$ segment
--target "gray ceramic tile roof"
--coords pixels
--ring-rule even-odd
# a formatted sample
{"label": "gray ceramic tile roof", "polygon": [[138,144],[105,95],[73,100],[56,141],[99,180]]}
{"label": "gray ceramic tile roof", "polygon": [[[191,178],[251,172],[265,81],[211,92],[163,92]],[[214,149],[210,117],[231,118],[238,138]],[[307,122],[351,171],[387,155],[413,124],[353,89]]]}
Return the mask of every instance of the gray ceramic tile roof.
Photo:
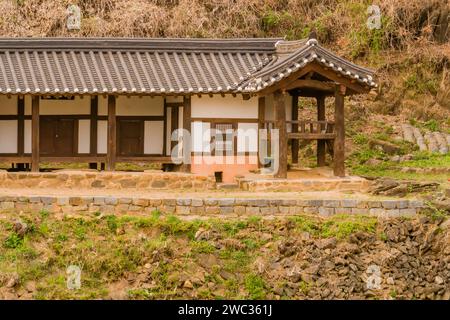
{"label": "gray ceramic tile roof", "polygon": [[241,39],[223,40],[201,39],[172,39],[58,38],[0,39],[0,94],[101,94],[105,93],[142,94],[228,93],[235,92],[249,93],[258,91],[276,82],[314,60],[327,65],[346,76],[353,78],[370,86],[376,86],[372,79],[373,72],[356,66],[334,55],[313,41],[296,41],[296,52],[284,53],[279,48],[292,43],[278,39]]}

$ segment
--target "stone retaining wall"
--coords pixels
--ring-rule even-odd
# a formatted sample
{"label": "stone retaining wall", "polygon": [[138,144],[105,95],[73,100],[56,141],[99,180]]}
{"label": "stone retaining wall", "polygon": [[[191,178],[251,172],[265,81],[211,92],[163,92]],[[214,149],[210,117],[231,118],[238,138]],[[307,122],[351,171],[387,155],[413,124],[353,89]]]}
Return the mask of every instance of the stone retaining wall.
{"label": "stone retaining wall", "polygon": [[0,172],[0,187],[7,188],[53,188],[76,189],[87,189],[91,188],[98,189],[145,189],[166,190],[181,189],[193,191],[202,191],[215,189],[215,179],[212,177],[186,173],[172,172],[107,172],[85,171],[60,171],[58,172],[41,173],[21,172]]}
{"label": "stone retaining wall", "polygon": [[249,180],[243,179],[238,180],[240,188],[247,191],[291,191],[298,192],[321,191],[364,191],[368,189],[370,185],[370,181],[359,177],[344,177],[345,178],[297,179],[292,180],[262,179]]}
{"label": "stone retaining wall", "polygon": [[353,199],[341,200],[292,200],[282,199],[274,200],[239,198],[183,198],[179,199],[137,198],[123,198],[99,196],[92,197],[42,196],[31,196],[27,197],[0,197],[0,211],[39,211],[44,209],[54,213],[95,212],[122,214],[149,214],[156,209],[164,213],[188,216],[224,216],[235,217],[243,215],[265,215],[269,216],[278,215],[315,214],[323,216],[329,216],[335,214],[354,214],[384,216],[411,216],[420,212],[425,206],[422,201],[414,200],[357,200]]}

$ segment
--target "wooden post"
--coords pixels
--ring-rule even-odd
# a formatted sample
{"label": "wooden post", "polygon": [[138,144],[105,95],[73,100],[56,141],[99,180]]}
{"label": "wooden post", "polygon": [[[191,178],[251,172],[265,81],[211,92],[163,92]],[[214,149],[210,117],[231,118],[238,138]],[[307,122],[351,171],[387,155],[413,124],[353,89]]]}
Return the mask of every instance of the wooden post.
{"label": "wooden post", "polygon": [[[189,96],[183,96],[183,129],[188,130],[186,131],[191,132],[191,97]],[[180,168],[182,172],[191,172],[191,167],[190,163],[191,159],[191,143],[186,141],[186,137],[183,137],[183,146],[184,162],[189,159],[189,163],[183,163]],[[188,150],[189,154],[185,154]]]}
{"label": "wooden post", "polygon": [[[98,124],[98,96],[95,96],[91,98],[91,103],[90,124],[90,152],[91,156],[97,156],[97,146]],[[89,163],[89,168],[92,169],[98,169],[97,163]]]}
{"label": "wooden post", "polygon": [[[291,143],[292,159],[292,163],[298,164],[299,141],[298,139],[297,139],[292,139]],[[294,121],[298,121],[298,104],[299,98],[297,93],[294,93],[292,97],[292,120]],[[292,123],[292,132],[297,134],[298,130],[298,123]]]}
{"label": "wooden post", "polygon": [[274,94],[275,120],[275,128],[279,130],[279,144],[278,163],[279,165],[277,173],[276,172],[275,177],[280,178],[287,178],[287,139],[286,118],[285,97],[285,93],[277,90]]}
{"label": "wooden post", "polygon": [[107,150],[106,169],[108,171],[115,171],[116,154],[116,150],[117,150],[116,146],[117,142],[116,131],[116,97],[110,94],[108,97],[108,142]]}
{"label": "wooden post", "polygon": [[39,123],[39,110],[40,96],[33,96],[32,99],[32,155],[31,172],[39,172],[40,149],[39,128],[40,124]]}
{"label": "wooden post", "polygon": [[[326,152],[326,141],[322,139],[318,139],[320,140],[317,140],[317,167],[321,167],[325,166]],[[318,115],[317,119],[320,121],[325,121],[326,119],[325,106],[325,97],[326,96],[322,95],[316,98],[317,102],[317,115]],[[319,125],[319,127],[322,131],[322,125]]]}
{"label": "wooden post", "polygon": [[335,127],[336,137],[334,143],[334,158],[333,156],[334,164],[334,176],[345,177],[345,163],[344,165],[345,157],[345,133],[344,110],[344,96],[346,91],[346,87],[342,85],[337,85],[335,93]]}

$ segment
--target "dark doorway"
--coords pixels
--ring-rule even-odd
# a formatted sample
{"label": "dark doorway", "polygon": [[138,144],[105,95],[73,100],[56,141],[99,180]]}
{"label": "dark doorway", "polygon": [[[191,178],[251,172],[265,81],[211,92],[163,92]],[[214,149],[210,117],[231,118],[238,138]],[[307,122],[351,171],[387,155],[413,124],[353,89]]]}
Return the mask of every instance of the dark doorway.
{"label": "dark doorway", "polygon": [[121,156],[138,156],[143,154],[144,149],[143,145],[144,127],[144,121],[140,120],[134,120],[120,119],[118,122],[117,142],[118,148],[118,154]]}
{"label": "dark doorway", "polygon": [[76,138],[77,134],[76,127],[76,120],[72,119],[55,119],[42,117],[40,120],[40,151],[41,155],[50,156],[71,156],[75,154]]}

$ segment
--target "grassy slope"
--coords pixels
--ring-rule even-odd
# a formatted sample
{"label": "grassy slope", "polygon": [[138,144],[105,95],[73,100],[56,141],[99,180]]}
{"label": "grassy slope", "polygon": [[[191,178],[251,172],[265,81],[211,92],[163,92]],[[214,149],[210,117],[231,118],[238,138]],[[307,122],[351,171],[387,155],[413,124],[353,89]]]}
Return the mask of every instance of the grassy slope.
{"label": "grassy slope", "polygon": [[[127,293],[122,298],[140,299],[169,298],[248,298],[253,299],[274,298],[274,290],[290,281],[283,273],[275,277],[259,272],[258,263],[270,264],[278,253],[280,243],[304,237],[306,232],[313,238],[321,239],[336,238],[338,242],[346,243],[352,234],[372,235],[382,244],[388,239],[375,217],[351,216],[341,215],[325,220],[309,216],[299,216],[291,219],[277,220],[262,220],[258,217],[251,217],[246,220],[219,221],[215,220],[186,222],[172,216],[162,216],[157,211],[149,218],[125,216],[104,216],[97,214],[85,214],[79,217],[66,217],[61,219],[42,210],[40,213],[22,213],[17,217],[28,224],[29,230],[23,239],[13,231],[11,217],[4,215],[0,220],[0,287],[7,282],[8,276],[16,272],[19,277],[17,292],[24,293],[25,288],[35,288],[28,297],[39,299],[106,298],[118,293],[117,284],[126,283],[119,288]],[[70,264],[82,267],[82,285],[80,290],[68,290],[66,286],[66,269]],[[296,285],[299,289],[293,296],[304,297],[308,288],[314,287],[315,283],[303,281]],[[194,289],[185,283],[189,279]],[[289,298],[281,294],[280,298]],[[377,293],[382,297],[383,291]]]}

